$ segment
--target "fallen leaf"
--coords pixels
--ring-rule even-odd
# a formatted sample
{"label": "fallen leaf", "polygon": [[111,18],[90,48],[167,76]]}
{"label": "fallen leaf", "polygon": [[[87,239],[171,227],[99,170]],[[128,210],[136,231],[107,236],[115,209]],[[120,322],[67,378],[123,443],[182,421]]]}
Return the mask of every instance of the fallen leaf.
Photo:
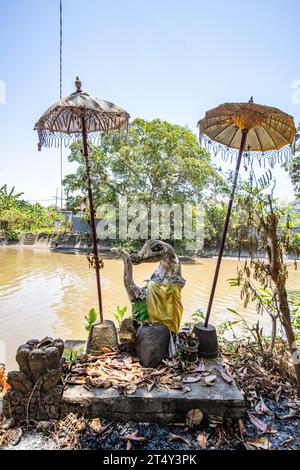
{"label": "fallen leaf", "polygon": [[197,438],[197,442],[201,449],[205,449],[206,447],[207,442],[206,441],[206,437],[205,433],[200,433],[202,434],[199,434]]}
{"label": "fallen leaf", "polygon": [[202,379],[201,375],[197,374],[193,375],[188,375],[183,378],[183,383],[194,383],[200,381]]}
{"label": "fallen leaf", "polygon": [[282,420],[296,418],[294,417],[298,417],[298,411],[299,410],[290,408],[289,411],[290,412],[286,415],[281,416],[277,415],[278,418]]}
{"label": "fallen leaf", "polygon": [[18,445],[21,440],[22,435],[23,433],[21,428],[17,428],[13,430],[12,429],[10,436],[9,444],[13,446],[14,446]]}
{"label": "fallen leaf", "polygon": [[132,441],[128,440],[126,446],[126,450],[131,450],[133,446]]}
{"label": "fallen leaf", "polygon": [[223,424],[223,418],[220,416],[213,415],[209,415],[208,418],[210,423],[209,426],[211,427],[215,427]]}
{"label": "fallen leaf", "polygon": [[174,434],[171,433],[169,436],[169,440],[172,441],[181,441],[185,443],[186,445],[191,446],[191,442],[182,436]]}
{"label": "fallen leaf", "polygon": [[66,382],[67,384],[72,385],[82,385],[86,383],[86,378],[84,377],[70,377]]}
{"label": "fallen leaf", "polygon": [[245,443],[257,449],[266,450],[270,449],[269,448],[269,442],[268,438],[264,437],[259,437],[254,441],[248,441]]}
{"label": "fallen leaf", "polygon": [[196,369],[193,370],[196,372],[204,372],[206,371],[206,367],[204,362],[202,358],[201,360],[196,368]]}
{"label": "fallen leaf", "polygon": [[293,436],[289,436],[286,440],[282,442],[282,446],[285,446],[292,443],[293,441],[294,443],[295,438]]}
{"label": "fallen leaf", "polygon": [[260,400],[255,408],[255,410],[259,413],[264,414],[269,416],[273,416],[273,413],[267,406],[264,402],[261,396],[260,399]]}
{"label": "fallen leaf", "polygon": [[233,382],[233,378],[228,374],[221,370],[219,371],[221,376],[225,382],[229,384]]}
{"label": "fallen leaf", "polygon": [[153,381],[149,384],[147,386],[147,391],[150,392],[151,392],[151,391],[155,385],[155,380]]}
{"label": "fallen leaf", "polygon": [[101,352],[104,354],[115,352],[114,348],[112,346],[106,345],[108,346],[102,346],[101,348]]}
{"label": "fallen leaf", "polygon": [[174,375],[173,380],[179,382],[182,380],[182,376],[178,375],[179,376],[175,376]]}
{"label": "fallen leaf", "polygon": [[238,421],[240,434],[243,439],[243,436],[245,431],[245,427],[244,423],[242,419],[239,419]]}
{"label": "fallen leaf", "polygon": [[99,418],[94,418],[96,419],[92,419],[89,423],[89,427],[95,432],[98,433],[102,431],[103,429],[101,425],[101,422]]}
{"label": "fallen leaf", "polygon": [[0,366],[0,391],[3,393],[5,393],[8,388],[10,387],[6,380],[7,379],[5,371],[5,367],[1,365]]}
{"label": "fallen leaf", "polygon": [[142,436],[140,436],[138,435],[138,431],[134,432],[134,433],[122,436],[120,436],[120,439],[123,440],[127,441],[142,442],[146,440],[146,438]]}
{"label": "fallen leaf", "polygon": [[192,428],[195,426],[199,426],[201,423],[203,419],[203,412],[199,409],[191,409],[193,410],[189,410],[186,415],[186,423],[188,427]]}
{"label": "fallen leaf", "polygon": [[213,386],[215,381],[216,377],[215,375],[209,375],[205,377],[205,385],[209,386]]}
{"label": "fallen leaf", "polygon": [[279,401],[280,397],[281,394],[283,390],[282,386],[279,386],[275,393],[275,398],[277,402]]}
{"label": "fallen leaf", "polygon": [[131,386],[127,386],[125,390],[126,395],[131,395],[135,393],[137,389],[137,386],[135,385],[129,385]]}
{"label": "fallen leaf", "polygon": [[191,392],[193,390],[189,387],[185,387],[183,391],[183,394]]}
{"label": "fallen leaf", "polygon": [[254,416],[254,415],[249,412],[248,411],[248,416],[252,424],[259,430],[264,433],[268,432],[268,425],[258,418]]}

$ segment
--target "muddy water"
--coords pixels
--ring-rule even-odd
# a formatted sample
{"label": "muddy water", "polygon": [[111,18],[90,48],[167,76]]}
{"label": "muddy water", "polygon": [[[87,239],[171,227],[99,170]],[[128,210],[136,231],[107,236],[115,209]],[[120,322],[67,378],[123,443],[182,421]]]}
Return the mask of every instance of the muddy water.
{"label": "muddy water", "polygon": [[[86,257],[82,255],[64,254],[30,248],[0,247],[0,341],[5,342],[7,367],[11,368],[15,366],[14,357],[17,346],[29,339],[35,337],[52,336],[65,338],[85,338],[86,334],[83,325],[84,314],[92,307],[97,307],[94,272],[88,268]],[[184,319],[188,319],[197,308],[205,309],[208,300],[216,259],[202,259],[196,264],[183,264],[182,269],[186,284],[182,292],[184,308]],[[225,259],[222,264],[213,310],[212,323],[217,324],[232,316],[226,310],[227,306],[243,313],[248,322],[253,322],[257,317],[253,306],[248,306],[247,310],[243,309],[239,296],[239,288],[229,288],[227,279],[236,276],[238,261],[231,259]],[[130,307],[123,285],[123,263],[118,260],[105,260],[105,267],[102,273],[104,310],[106,318],[111,319],[117,305]],[[155,268],[155,264],[145,264],[134,267],[134,277],[137,284],[142,285],[143,281],[149,277]],[[297,290],[300,285],[300,271],[294,271],[291,266],[289,274],[289,288]]]}

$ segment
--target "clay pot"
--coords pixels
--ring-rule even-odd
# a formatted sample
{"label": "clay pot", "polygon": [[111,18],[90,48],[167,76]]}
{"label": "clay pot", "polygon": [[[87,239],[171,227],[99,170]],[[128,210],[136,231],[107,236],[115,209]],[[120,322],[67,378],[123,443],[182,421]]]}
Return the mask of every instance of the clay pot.
{"label": "clay pot", "polygon": [[198,341],[195,341],[195,345],[190,345],[183,343],[178,346],[178,348],[184,361],[184,362],[192,364],[197,362],[198,358],[198,348],[199,346]]}

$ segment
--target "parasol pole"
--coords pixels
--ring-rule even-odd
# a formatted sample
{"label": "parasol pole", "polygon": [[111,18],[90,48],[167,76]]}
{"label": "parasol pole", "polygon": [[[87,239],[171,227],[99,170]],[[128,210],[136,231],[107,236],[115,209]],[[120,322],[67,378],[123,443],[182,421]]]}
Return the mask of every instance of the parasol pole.
{"label": "parasol pole", "polygon": [[90,174],[90,170],[88,154],[87,135],[86,124],[84,115],[81,119],[82,123],[83,154],[85,165],[87,181],[87,187],[89,202],[90,217],[91,221],[91,226],[93,242],[93,249],[95,264],[96,275],[97,289],[99,309],[100,319],[100,323],[103,323],[103,315],[102,298],[101,287],[100,268],[98,251],[97,240],[96,228],[95,217],[95,212],[93,198],[92,187],[92,183]]}
{"label": "parasol pole", "polygon": [[226,239],[231,213],[234,197],[237,185],[239,171],[243,153],[245,148],[246,141],[248,132],[248,129],[242,129],[242,136],[235,170],[232,188],[228,205],[226,217],[220,247],[214,277],[211,291],[208,306],[205,320],[204,325],[207,329],[210,316],[213,301],[214,297],[220,269]]}

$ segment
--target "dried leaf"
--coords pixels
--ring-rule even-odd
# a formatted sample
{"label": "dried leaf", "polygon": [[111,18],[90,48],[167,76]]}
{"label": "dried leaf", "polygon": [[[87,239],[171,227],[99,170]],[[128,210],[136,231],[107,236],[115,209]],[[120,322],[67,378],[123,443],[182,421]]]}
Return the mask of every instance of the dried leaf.
{"label": "dried leaf", "polygon": [[221,376],[225,382],[229,384],[233,382],[233,378],[228,374],[221,370],[219,371]]}
{"label": "dried leaf", "polygon": [[239,419],[238,421],[240,434],[243,439],[243,436],[245,432],[245,427],[244,423],[242,419]]}
{"label": "dried leaf", "polygon": [[254,415],[249,412],[248,411],[248,416],[252,424],[259,430],[264,433],[268,432],[268,425],[258,418],[254,416]]}
{"label": "dried leaf", "polygon": [[145,437],[141,436],[138,435],[138,431],[135,432],[127,435],[121,436],[120,437],[121,440],[130,441],[139,442],[143,442],[147,439]]}
{"label": "dried leaf", "polygon": [[174,434],[171,433],[169,436],[169,440],[172,441],[181,441],[185,443],[186,445],[191,446],[191,442],[182,436]]}
{"label": "dried leaf", "polygon": [[131,395],[135,393],[137,389],[137,386],[135,385],[129,385],[131,386],[127,386],[125,390],[125,392],[127,395]]}
{"label": "dried leaf", "polygon": [[99,418],[94,418],[96,419],[92,419],[89,423],[89,426],[94,432],[99,433],[103,430],[102,425],[101,427],[101,422]]}
{"label": "dried leaf", "polygon": [[111,353],[116,351],[115,350],[112,346],[106,345],[107,346],[103,346],[101,347],[101,351],[104,355],[105,354]]}
{"label": "dried leaf", "polygon": [[255,409],[258,413],[263,414],[270,416],[273,416],[273,413],[267,406],[264,402],[261,396],[260,399],[260,400],[255,408]]}
{"label": "dried leaf", "polygon": [[85,384],[86,380],[86,378],[84,377],[70,377],[66,382],[66,384],[75,385],[81,385]]}
{"label": "dried leaf", "polygon": [[188,375],[184,377],[183,382],[184,383],[194,383],[200,381],[202,379],[201,375],[197,374],[193,375]]}
{"label": "dried leaf", "polygon": [[13,430],[12,430],[10,435],[9,444],[13,446],[14,446],[18,445],[21,440],[22,435],[23,433],[21,428],[17,428]]}
{"label": "dried leaf", "polygon": [[189,387],[185,387],[183,391],[183,394],[191,392],[193,390]]}
{"label": "dried leaf", "polygon": [[295,409],[290,408],[289,411],[290,412],[286,415],[281,416],[277,415],[278,418],[282,420],[288,419],[292,419],[296,417],[298,417],[298,411],[299,410]]}
{"label": "dried leaf", "polygon": [[198,365],[194,370],[196,372],[204,372],[206,371],[206,367],[204,362],[203,359],[201,359]]}
{"label": "dried leaf", "polygon": [[205,433],[200,433],[202,434],[199,434],[197,438],[197,442],[199,446],[201,449],[205,449],[206,447],[207,442],[206,441],[206,437]]}
{"label": "dried leaf", "polygon": [[192,428],[195,426],[199,426],[201,423],[203,419],[203,412],[199,409],[191,409],[193,410],[189,410],[186,415],[186,423],[188,427]]}
{"label": "dried leaf", "polygon": [[268,438],[264,437],[259,437],[254,441],[247,441],[246,444],[247,444],[254,448],[264,450],[268,450],[269,448],[269,442]]}
{"label": "dried leaf", "polygon": [[295,438],[293,436],[289,436],[286,440],[282,442],[282,446],[287,446],[287,445],[292,443],[293,441],[294,443]]}
{"label": "dried leaf", "polygon": [[153,381],[149,384],[147,386],[147,391],[150,392],[151,392],[151,391],[155,385],[155,380]]}
{"label": "dried leaf", "polygon": [[133,446],[132,441],[128,440],[126,446],[126,450],[128,450],[128,451],[132,449]]}
{"label": "dried leaf", "polygon": [[211,427],[215,427],[223,424],[223,418],[220,416],[213,415],[209,415],[208,418],[210,423],[209,426]]}
{"label": "dried leaf", "polygon": [[213,386],[215,381],[216,377],[215,375],[209,375],[205,377],[205,385],[209,386]]}
{"label": "dried leaf", "polygon": [[6,380],[7,379],[5,371],[5,367],[2,365],[0,365],[0,391],[4,394],[9,387],[9,385]]}
{"label": "dried leaf", "polygon": [[278,402],[280,398],[280,396],[283,390],[282,386],[280,385],[276,391],[275,394],[275,400]]}

